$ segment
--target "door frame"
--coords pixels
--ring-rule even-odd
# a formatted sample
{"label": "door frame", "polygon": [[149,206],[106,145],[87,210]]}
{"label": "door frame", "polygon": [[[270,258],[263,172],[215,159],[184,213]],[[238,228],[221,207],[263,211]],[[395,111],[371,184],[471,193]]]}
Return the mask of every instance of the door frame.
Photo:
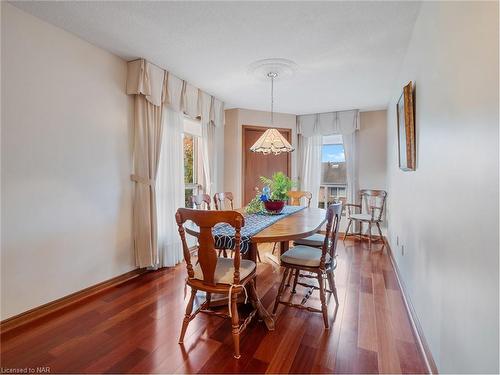
{"label": "door frame", "polygon": [[[245,186],[246,178],[245,173],[246,153],[245,146],[246,140],[245,138],[246,134],[246,130],[267,130],[271,128],[271,127],[252,125],[242,125],[242,147],[241,145],[242,153],[241,178],[241,205],[243,206],[245,190]],[[293,132],[291,128],[286,128],[272,127],[283,133],[287,133],[289,136],[288,140],[292,145],[293,141],[292,140]],[[291,178],[291,167],[292,160],[290,151],[288,152],[287,159],[287,175]]]}

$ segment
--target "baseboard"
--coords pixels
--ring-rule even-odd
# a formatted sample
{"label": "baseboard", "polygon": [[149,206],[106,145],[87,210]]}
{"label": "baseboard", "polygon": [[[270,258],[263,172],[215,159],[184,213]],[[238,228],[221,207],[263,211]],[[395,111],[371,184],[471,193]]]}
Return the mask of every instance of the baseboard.
{"label": "baseboard", "polygon": [[90,297],[135,278],[149,271],[143,268],[141,269],[136,269],[84,289],[61,298],[4,320],[0,322],[0,331],[2,334],[45,317]]}
{"label": "baseboard", "polygon": [[427,370],[431,374],[437,374],[439,373],[431,352],[427,343],[425,337],[414,308],[408,296],[405,285],[403,281],[398,267],[393,255],[392,250],[386,237],[385,236],[385,241],[389,257],[392,265],[395,271],[397,280],[403,296],[403,300],[416,338],[419,346],[423,354]]}

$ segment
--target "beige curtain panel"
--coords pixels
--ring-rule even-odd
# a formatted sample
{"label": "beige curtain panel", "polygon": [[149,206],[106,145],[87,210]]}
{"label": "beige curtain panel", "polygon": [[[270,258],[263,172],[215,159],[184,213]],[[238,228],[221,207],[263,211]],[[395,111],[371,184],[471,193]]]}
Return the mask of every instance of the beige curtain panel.
{"label": "beige curtain panel", "polygon": [[[192,118],[200,117],[204,131],[203,147],[205,155],[210,155],[215,152],[213,144],[214,127],[220,127],[224,125],[224,103],[155,65],[150,63],[143,59],[128,62],[128,70],[126,90],[127,94],[135,95],[133,173],[130,179],[135,182],[133,209],[133,230],[136,265],[141,268],[146,267],[158,268],[160,261],[158,246],[158,215],[156,211],[156,183],[162,143],[162,128],[165,106],[174,111],[184,113]],[[213,183],[213,167],[211,162],[204,164],[204,171],[209,191]],[[206,159],[213,160],[212,156]]]}
{"label": "beige curtain panel", "polygon": [[359,110],[348,110],[350,111],[329,112],[325,113],[301,115],[297,116],[297,129],[298,133],[305,137],[310,137],[314,135],[320,135],[324,136],[328,135],[337,134],[347,135],[359,130]]}

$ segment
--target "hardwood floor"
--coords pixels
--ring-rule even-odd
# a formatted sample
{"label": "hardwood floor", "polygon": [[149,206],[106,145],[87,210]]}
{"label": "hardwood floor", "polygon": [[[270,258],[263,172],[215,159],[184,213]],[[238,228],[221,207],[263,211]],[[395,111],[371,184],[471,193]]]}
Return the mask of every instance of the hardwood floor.
{"label": "hardwood floor", "polygon": [[[352,239],[338,245],[339,260],[336,276],[340,305],[336,310],[333,298],[329,298],[330,330],[325,332],[321,315],[279,306],[275,331],[269,333],[262,322],[254,321],[241,336],[241,357],[238,361],[232,357],[233,351],[230,322],[217,317],[200,314],[190,323],[183,347],[177,343],[188,294],[184,289],[185,269],[183,265],[146,274],[39,321],[1,335],[1,365],[2,369],[49,367],[52,373],[124,373],[236,373],[426,373],[424,361],[414,337],[394,271],[387,254],[378,250],[380,245],[373,245],[373,252],[369,253],[367,244]],[[259,247],[264,263],[258,263],[258,291],[264,305],[270,311],[276,295],[281,272],[279,267],[264,259],[271,246]],[[310,305],[319,306],[319,297],[316,291],[310,299]],[[298,287],[295,299],[301,299],[306,289]]]}

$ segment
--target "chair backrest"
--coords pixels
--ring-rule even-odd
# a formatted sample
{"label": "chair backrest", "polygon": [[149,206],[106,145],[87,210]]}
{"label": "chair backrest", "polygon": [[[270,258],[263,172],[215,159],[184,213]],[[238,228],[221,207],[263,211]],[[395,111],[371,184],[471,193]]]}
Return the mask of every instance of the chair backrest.
{"label": "chair backrest", "polygon": [[190,252],[186,241],[184,224],[188,219],[199,227],[198,248],[198,259],[203,275],[203,283],[207,285],[215,285],[214,276],[217,263],[217,253],[215,249],[215,241],[212,232],[212,228],[219,223],[226,223],[232,226],[235,230],[234,263],[233,284],[239,284],[240,251],[241,236],[240,232],[244,224],[244,218],[238,211],[217,211],[197,210],[185,208],[178,208],[176,215],[176,220],[183,247],[183,252],[187,267],[188,277],[194,279],[194,272],[190,257]]}
{"label": "chair backrest", "polygon": [[205,203],[208,210],[212,209],[211,208],[211,199],[209,195],[207,194],[199,194],[195,195],[191,195],[191,201],[193,205],[193,208],[198,209],[203,209],[203,203]]}
{"label": "chair backrest", "polygon": [[362,189],[359,193],[360,194],[360,198],[361,212],[367,213],[372,216],[372,211],[375,211],[373,217],[378,220],[381,220],[385,206],[387,194],[387,192],[383,190]]}
{"label": "chair backrest", "polygon": [[330,205],[327,209],[326,218],[327,216],[327,222],[325,239],[322,248],[322,255],[320,263],[320,268],[324,268],[325,264],[326,254],[328,254],[333,258],[335,257],[338,237],[338,233],[340,225],[342,210],[342,203],[335,203]]}
{"label": "chair backrest", "polygon": [[224,210],[225,206],[225,200],[227,199],[230,203],[231,210],[234,210],[233,202],[234,198],[232,192],[225,192],[221,193],[215,193],[213,198],[214,200],[215,209],[218,210]]}
{"label": "chair backrest", "polygon": [[313,195],[309,192],[305,191],[288,191],[287,194],[290,198],[291,202],[289,203],[293,206],[299,206],[301,198],[306,198],[306,203],[307,207],[310,207],[311,200]]}

